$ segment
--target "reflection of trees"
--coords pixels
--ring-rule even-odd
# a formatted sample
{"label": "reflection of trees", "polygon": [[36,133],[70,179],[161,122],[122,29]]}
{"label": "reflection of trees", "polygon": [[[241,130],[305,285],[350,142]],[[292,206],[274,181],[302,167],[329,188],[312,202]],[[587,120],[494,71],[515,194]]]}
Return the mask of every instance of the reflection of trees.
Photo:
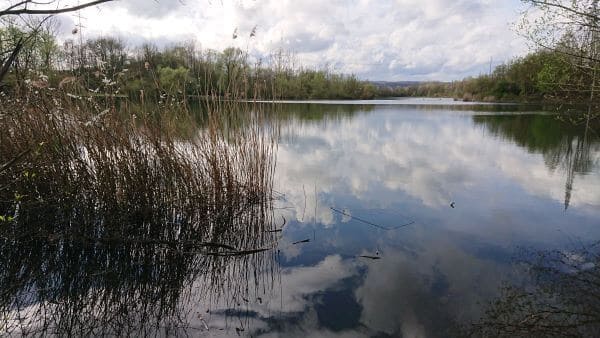
{"label": "reflection of trees", "polygon": [[350,119],[359,114],[373,110],[375,106],[371,105],[331,104],[299,103],[288,103],[284,104],[266,104],[265,109],[274,119],[284,121],[295,119],[301,121],[340,121],[346,119]]}
{"label": "reflection of trees", "polygon": [[535,254],[528,253],[524,264],[531,279],[521,285],[511,285],[504,288],[499,298],[490,304],[485,316],[472,329],[475,336],[520,336],[524,337],[537,336],[541,337],[556,336],[598,336],[600,332],[600,259],[597,249],[594,245],[593,250],[579,250],[575,252],[561,251],[544,252]]}
{"label": "reflection of trees", "polygon": [[562,143],[560,148],[556,151],[552,152],[549,157],[551,167],[554,168],[560,165],[562,169],[566,174],[565,193],[565,200],[564,205],[566,210],[569,205],[573,188],[575,173],[585,173],[591,171],[594,161],[591,150],[592,150],[590,142],[588,142],[588,130],[586,129],[583,137],[578,137],[572,141],[568,140]]}
{"label": "reflection of trees", "polygon": [[410,109],[422,111],[433,111],[446,110],[475,112],[512,112],[525,110],[530,111],[532,107],[529,105],[525,106],[519,105],[499,105],[487,104],[481,105],[467,104],[453,104],[449,105],[439,104],[408,104],[396,105],[392,104],[388,105],[382,104],[375,105],[371,104],[330,104],[308,103],[297,102],[299,103],[271,104],[265,104],[266,109],[279,119],[284,120],[295,119],[303,121],[326,121],[331,120],[336,121],[353,118],[358,114],[371,112],[377,108],[381,109],[385,107],[396,109]]}
{"label": "reflection of trees", "polygon": [[597,137],[591,131],[589,124],[580,125],[562,121],[553,116],[547,115],[501,115],[499,116],[473,116],[474,122],[484,126],[493,134],[510,140],[534,153],[541,153],[544,157],[546,165],[552,170],[560,169],[566,175],[565,192],[565,210],[569,205],[576,175],[590,172],[596,164],[595,152],[600,148]]}

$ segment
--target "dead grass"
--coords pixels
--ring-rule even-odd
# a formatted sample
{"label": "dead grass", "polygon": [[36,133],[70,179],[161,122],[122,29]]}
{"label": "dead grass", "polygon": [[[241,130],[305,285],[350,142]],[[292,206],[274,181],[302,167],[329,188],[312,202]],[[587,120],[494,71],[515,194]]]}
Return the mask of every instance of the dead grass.
{"label": "dead grass", "polygon": [[[272,211],[272,180],[275,167],[276,131],[274,127],[266,127],[259,109],[245,106],[238,115],[230,105],[213,104],[206,113],[201,124],[184,109],[173,111],[167,105],[144,113],[123,112],[113,103],[91,101],[45,90],[19,100],[3,98],[0,104],[0,231],[0,313],[3,317],[0,332],[43,333],[50,327],[55,334],[127,334],[126,326],[134,322],[145,328],[145,322],[155,320],[157,324],[180,320],[181,300],[190,296],[188,287],[195,281],[203,281],[201,291],[216,297],[226,294],[243,295],[251,288],[249,276],[270,267],[275,239]],[[195,131],[180,138],[178,131],[183,123]],[[260,279],[253,278],[253,288],[259,288]]]}

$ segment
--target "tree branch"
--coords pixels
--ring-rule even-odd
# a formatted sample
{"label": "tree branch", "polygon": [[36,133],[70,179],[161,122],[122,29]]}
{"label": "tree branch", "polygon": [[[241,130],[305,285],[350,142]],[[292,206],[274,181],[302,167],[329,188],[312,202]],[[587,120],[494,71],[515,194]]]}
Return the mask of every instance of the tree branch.
{"label": "tree branch", "polygon": [[23,1],[5,10],[0,11],[0,17],[8,15],[20,15],[24,14],[35,15],[53,15],[57,14],[70,12],[75,11],[96,5],[108,2],[115,1],[113,0],[97,0],[89,2],[80,5],[58,9],[30,9],[26,8],[14,9],[16,6],[26,4],[32,1]]}
{"label": "tree branch", "polygon": [[0,83],[1,83],[3,79],[8,72],[10,68],[11,65],[16,58],[18,54],[23,46],[24,42],[22,37],[17,43],[14,48],[12,52],[6,61],[5,60],[3,64],[0,64]]}
{"label": "tree branch", "polygon": [[587,17],[595,20],[599,20],[600,18],[599,16],[594,14],[580,11],[577,9],[570,7],[567,6],[560,3],[551,1],[543,0],[526,0],[526,1],[531,3],[535,6],[545,6],[557,8],[570,12],[577,15]]}

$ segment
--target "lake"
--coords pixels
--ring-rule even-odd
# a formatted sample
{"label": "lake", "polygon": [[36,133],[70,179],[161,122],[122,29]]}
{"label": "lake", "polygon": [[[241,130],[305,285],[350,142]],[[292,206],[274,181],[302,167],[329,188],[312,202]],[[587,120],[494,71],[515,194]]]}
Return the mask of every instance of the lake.
{"label": "lake", "polygon": [[[34,318],[24,322],[18,332],[65,333],[69,328],[55,329],[66,322],[84,332],[88,321],[117,322],[125,328],[120,334],[235,336],[316,336],[439,337],[459,335],[478,327],[483,335],[493,330],[512,329],[505,319],[513,315],[526,317],[546,305],[526,306],[511,296],[551,299],[552,308],[570,310],[573,303],[586,304],[585,315],[598,316],[599,300],[569,281],[574,276],[595,283],[598,273],[593,249],[600,238],[600,131],[584,121],[566,121],[557,115],[534,106],[459,103],[444,99],[402,99],[358,102],[318,101],[280,103],[267,114],[279,129],[273,185],[276,197],[272,212],[274,245],[267,251],[227,259],[214,273],[215,262],[193,256],[184,263],[174,259],[159,283],[139,265],[133,265],[123,248],[77,262],[84,265],[112,259],[115,273],[102,284],[77,282],[95,275],[63,274],[53,282],[67,286],[69,296],[47,297],[44,312],[36,298],[25,298],[25,294],[41,292],[38,284],[3,296],[3,302],[11,305],[9,315],[31,313]],[[8,283],[34,272],[12,266],[13,277],[0,280]],[[596,332],[597,326],[574,328],[584,335]],[[528,292],[516,293],[507,285],[515,285]],[[80,243],[70,250],[88,252]],[[45,267],[59,264],[46,257]],[[90,294],[111,296],[94,298],[90,307]],[[493,301],[506,305],[504,310],[493,306]],[[99,334],[98,328],[90,328],[89,334]],[[555,313],[555,322],[565,321]]]}

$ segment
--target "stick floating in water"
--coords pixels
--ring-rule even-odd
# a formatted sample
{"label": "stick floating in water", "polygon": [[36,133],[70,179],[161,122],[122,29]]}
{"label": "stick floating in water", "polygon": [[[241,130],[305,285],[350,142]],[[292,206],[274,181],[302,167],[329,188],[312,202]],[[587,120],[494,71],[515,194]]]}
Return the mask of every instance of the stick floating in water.
{"label": "stick floating in water", "polygon": [[340,214],[344,215],[353,219],[361,222],[375,227],[381,229],[388,231],[397,229],[411,225],[415,223],[414,221],[404,224],[393,227],[387,227],[373,223],[368,221],[351,215],[343,211],[330,207],[331,210]]}
{"label": "stick floating in water", "polygon": [[378,260],[382,258],[378,256],[377,256],[361,255],[357,257],[364,258],[365,258],[373,260]]}
{"label": "stick floating in water", "polygon": [[205,255],[212,256],[230,257],[233,256],[242,256],[254,254],[270,250],[273,248],[259,248],[257,249],[253,249],[237,251],[215,252],[210,252],[204,253]]}

